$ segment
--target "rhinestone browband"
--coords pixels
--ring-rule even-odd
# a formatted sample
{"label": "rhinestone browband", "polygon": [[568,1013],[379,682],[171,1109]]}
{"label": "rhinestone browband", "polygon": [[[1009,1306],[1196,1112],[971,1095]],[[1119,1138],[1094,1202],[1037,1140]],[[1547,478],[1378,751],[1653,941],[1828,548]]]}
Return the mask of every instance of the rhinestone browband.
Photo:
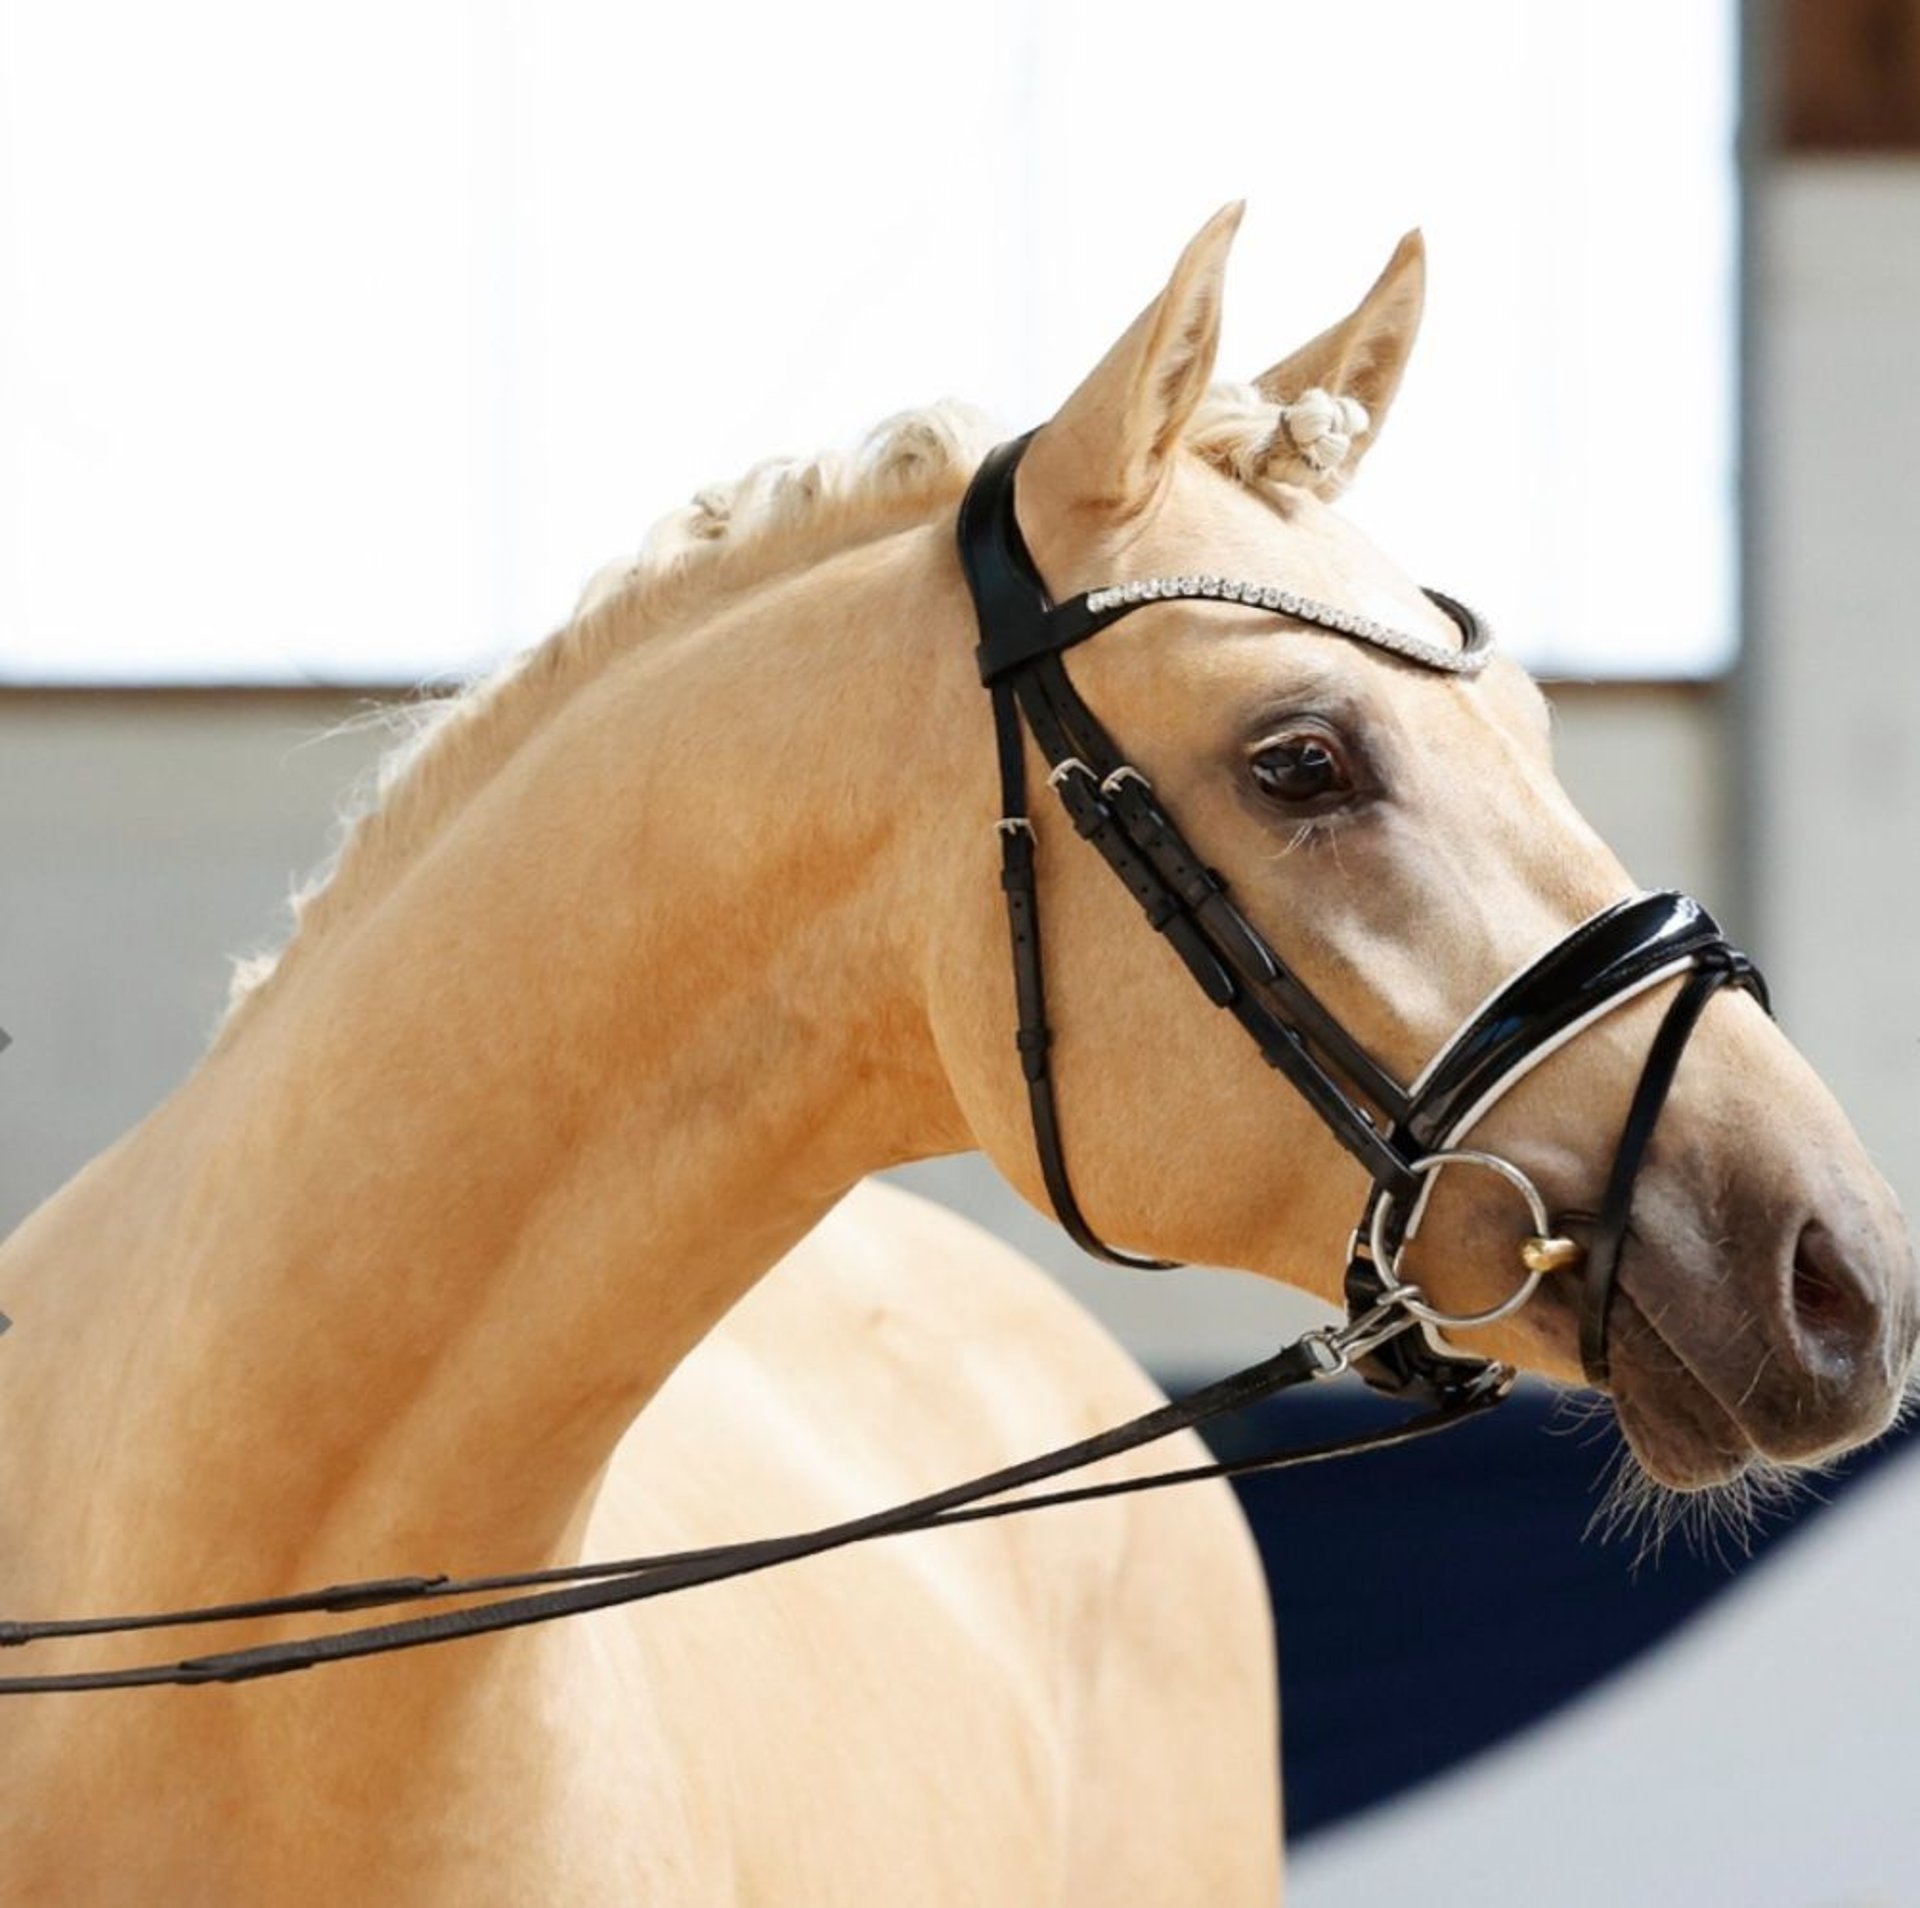
{"label": "rhinestone browband", "polygon": [[[1218,600],[1275,612],[1366,643],[1433,669],[1465,676],[1478,674],[1490,659],[1492,645],[1477,617],[1465,613],[1482,633],[1478,641],[1456,650],[1282,587],[1252,583],[1209,573],[1151,577],[1088,592],[1084,601],[1090,615],[1154,600]],[[1434,595],[1440,607],[1460,623],[1462,606]]]}

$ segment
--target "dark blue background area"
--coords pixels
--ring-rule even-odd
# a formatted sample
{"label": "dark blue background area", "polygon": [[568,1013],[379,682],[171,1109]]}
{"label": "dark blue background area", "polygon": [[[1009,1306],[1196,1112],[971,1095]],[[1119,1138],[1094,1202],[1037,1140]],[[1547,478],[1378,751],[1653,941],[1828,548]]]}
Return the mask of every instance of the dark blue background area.
{"label": "dark blue background area", "polygon": [[[1418,1443],[1245,1480],[1237,1486],[1265,1562],[1279,1637],[1287,1832],[1295,1842],[1516,1732],[1627,1662],[1687,1620],[1870,1468],[1911,1451],[1911,1432],[1860,1453],[1753,1534],[1751,1558],[1715,1556],[1676,1536],[1654,1560],[1639,1560],[1635,1541],[1587,1534],[1618,1439],[1610,1427],[1582,1426],[1545,1387],[1522,1387],[1499,1409]],[[1340,1437],[1406,1414],[1346,1381],[1270,1402],[1208,1434],[1225,1457]]]}

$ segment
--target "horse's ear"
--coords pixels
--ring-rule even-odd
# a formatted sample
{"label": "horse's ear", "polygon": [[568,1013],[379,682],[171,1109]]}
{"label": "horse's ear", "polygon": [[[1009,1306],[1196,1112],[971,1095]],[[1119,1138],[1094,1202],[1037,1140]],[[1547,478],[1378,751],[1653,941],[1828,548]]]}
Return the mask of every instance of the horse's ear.
{"label": "horse's ear", "polygon": [[1338,493],[1377,434],[1399,387],[1419,327],[1425,295],[1425,249],[1419,230],[1406,233],[1371,289],[1351,313],[1258,378],[1259,393],[1287,413],[1272,440],[1273,450],[1261,473],[1269,478],[1299,483],[1328,497]]}
{"label": "horse's ear", "polygon": [[1185,248],[1164,290],[1145,310],[1038,435],[1023,465],[1022,481],[1065,502],[1129,518],[1147,508],[1158,493],[1182,431],[1209,385],[1217,352],[1225,262],[1245,207],[1238,201],[1216,213]]}

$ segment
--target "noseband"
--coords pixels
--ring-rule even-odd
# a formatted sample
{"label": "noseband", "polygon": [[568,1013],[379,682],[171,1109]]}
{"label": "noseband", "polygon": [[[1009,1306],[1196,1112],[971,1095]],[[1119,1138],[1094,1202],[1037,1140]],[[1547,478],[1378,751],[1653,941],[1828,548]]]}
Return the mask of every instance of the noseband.
{"label": "noseband", "polygon": [[[1491,635],[1469,607],[1433,589],[1425,593],[1458,627],[1460,647],[1447,647],[1282,588],[1207,574],[1143,579],[1053,602],[1017,524],[1014,482],[1030,435],[991,451],[970,485],[958,517],[959,552],[979,620],[979,672],[991,695],[1001,783],[1000,850],[1012,945],[1019,1053],[1043,1181],[1061,1224],[1085,1251],[1125,1266],[1165,1266],[1105,1244],[1086,1219],[1069,1178],[1055,1087],[1041,943],[1035,836],[1028,810],[1025,735],[1032,735],[1075,831],[1096,849],[1216,1008],[1230,1013],[1372,1182],[1351,1246],[1345,1285],[1350,1324],[1333,1356],[1353,1361],[1375,1388],[1451,1404],[1507,1385],[1507,1369],[1452,1350],[1442,1334],[1490,1323],[1526,1303],[1547,1271],[1585,1259],[1579,1325],[1583,1367],[1595,1385],[1608,1380],[1608,1322],[1636,1179],[1687,1042],[1708,999],[1731,983],[1767,1002],[1762,977],[1698,903],[1678,893],[1635,894],[1586,921],[1505,982],[1457,1031],[1411,1085],[1403,1087],[1336,1019],[1233,902],[1226,883],[1188,844],[1151,787],[1074,689],[1062,656],[1138,608],[1168,599],[1219,602],[1286,617],[1375,647],[1403,663],[1470,679],[1491,657]],[[1619,1138],[1601,1206],[1585,1249],[1556,1234],[1540,1192],[1515,1164],[1462,1145],[1473,1127],[1525,1074],[1594,1022],[1655,986],[1686,977],[1654,1041]],[[1532,1226],[1519,1286],[1497,1306],[1464,1315],[1436,1309],[1399,1271],[1437,1175],[1448,1164],[1476,1164],[1506,1179],[1524,1199]]]}

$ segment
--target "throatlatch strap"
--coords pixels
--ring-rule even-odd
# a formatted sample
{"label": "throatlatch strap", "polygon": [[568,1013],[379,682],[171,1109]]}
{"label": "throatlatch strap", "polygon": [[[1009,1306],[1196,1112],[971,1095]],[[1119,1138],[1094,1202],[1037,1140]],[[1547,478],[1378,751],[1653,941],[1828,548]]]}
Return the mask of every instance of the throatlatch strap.
{"label": "throatlatch strap", "polygon": [[1051,1066],[1052,1033],[1047,1014],[1034,833],[1028,813],[1024,741],[1011,687],[999,682],[991,693],[1001,785],[1000,849],[1001,883],[1006,898],[1016,997],[1016,1046],[1027,1091],[1032,1129],[1045,1187],[1059,1223],[1081,1250],[1112,1263],[1136,1269],[1170,1269],[1173,1262],[1132,1254],[1105,1243],[1087,1222],[1070,1182]]}

